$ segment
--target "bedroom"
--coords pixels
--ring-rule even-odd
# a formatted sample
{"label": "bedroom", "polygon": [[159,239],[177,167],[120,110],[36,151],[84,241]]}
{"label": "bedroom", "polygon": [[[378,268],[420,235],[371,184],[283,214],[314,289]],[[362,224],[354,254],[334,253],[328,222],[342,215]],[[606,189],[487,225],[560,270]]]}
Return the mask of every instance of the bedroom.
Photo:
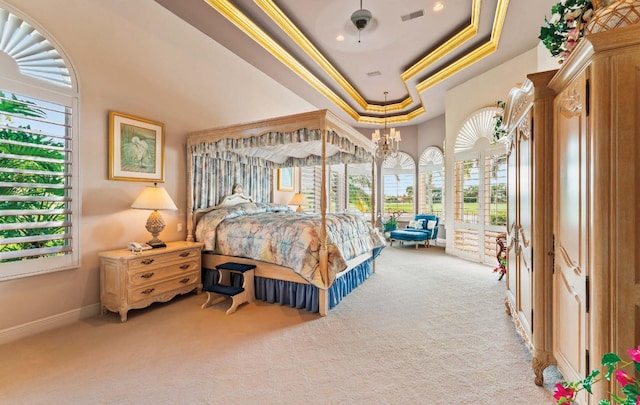
{"label": "bedroom", "polygon": [[[120,1],[77,3],[70,9],[55,2],[35,1],[10,1],[6,2],[33,18],[59,41],[72,62],[80,84],[80,196],[82,215],[79,237],[81,242],[80,269],[4,281],[0,285],[0,305],[6,308],[19,306],[22,310],[5,313],[0,321],[0,330],[7,339],[54,325],[66,323],[98,312],[98,265],[97,252],[122,247],[132,240],[145,240],[148,236],[143,226],[129,226],[145,222],[146,214],[129,207],[146,183],[108,180],[108,110],[116,110],[165,123],[165,187],[178,206],[178,210],[163,213],[168,224],[162,235],[163,240],[183,240],[186,232],[177,230],[180,223],[185,229],[186,203],[181,197],[186,193],[185,135],[191,131],[314,110],[314,107],[219,45],[207,39],[154,2],[130,2]],[[446,134],[450,137],[450,122],[458,122],[478,105],[489,105],[501,97],[527,72],[537,70],[538,50],[533,49],[499,67],[450,91],[446,118],[441,116],[424,124],[403,128],[403,150],[421,151],[431,145],[441,145]],[[37,304],[43,301],[51,304],[44,306]],[[190,74],[182,74],[187,67]]]}
{"label": "bedroom", "polygon": [[[162,183],[179,209],[162,213],[169,224],[160,237],[167,241],[183,240],[186,235],[188,210],[186,181],[187,175],[186,134],[204,129],[316,110],[317,106],[272,79],[174,16],[155,1],[2,0],[3,5],[18,10],[54,40],[66,57],[79,90],[79,104],[74,106],[75,131],[74,170],[78,183],[73,195],[82,215],[74,218],[74,240],[79,246],[74,255],[79,263],[74,269],[0,281],[0,307],[4,309],[0,321],[0,344],[91,318],[100,312],[98,253],[109,249],[122,248],[131,240],[148,240],[143,225],[148,213],[131,209],[131,204],[148,182],[109,181],[108,112],[114,110],[163,123],[166,135],[164,147],[166,171]],[[538,45],[501,65],[448,90],[446,96],[446,113],[421,124],[403,127],[402,149],[416,161],[421,152],[432,146],[453,145],[462,122],[474,112],[501,99],[529,72],[557,68]],[[18,71],[12,58],[0,51],[0,71],[4,85],[14,89],[33,90],[27,85],[22,87],[8,79]],[[613,249],[597,259],[619,261],[616,248],[637,240],[637,230],[627,230],[629,237],[607,244],[597,244],[598,249]],[[603,337],[610,330],[625,336],[625,345],[634,338],[629,330],[602,322]],[[635,291],[633,285],[618,280],[621,302]],[[633,206],[637,192],[629,192],[620,200]],[[626,226],[625,222],[603,221],[600,226]],[[631,311],[617,312],[626,318]],[[370,134],[370,128],[360,128],[363,133]],[[604,262],[603,269],[616,268]],[[620,269],[628,274],[634,268]],[[22,271],[32,270],[23,265]],[[608,298],[598,294],[594,298]]]}

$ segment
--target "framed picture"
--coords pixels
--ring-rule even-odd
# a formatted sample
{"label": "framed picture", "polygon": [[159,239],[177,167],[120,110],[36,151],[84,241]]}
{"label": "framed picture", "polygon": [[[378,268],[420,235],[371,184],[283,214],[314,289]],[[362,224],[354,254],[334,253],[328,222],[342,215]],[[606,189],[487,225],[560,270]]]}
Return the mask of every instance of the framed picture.
{"label": "framed picture", "polygon": [[114,180],[157,182],[164,182],[164,124],[116,112],[110,110],[109,115],[109,179]]}
{"label": "framed picture", "polygon": [[278,171],[278,187],[277,187],[279,191],[294,191],[294,173],[293,168],[279,168]]}

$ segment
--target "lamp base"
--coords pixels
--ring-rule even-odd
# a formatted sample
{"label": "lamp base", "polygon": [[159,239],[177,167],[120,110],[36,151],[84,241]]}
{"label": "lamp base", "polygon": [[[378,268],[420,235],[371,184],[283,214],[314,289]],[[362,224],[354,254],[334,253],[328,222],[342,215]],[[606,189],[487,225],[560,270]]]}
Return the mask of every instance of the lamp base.
{"label": "lamp base", "polygon": [[167,246],[166,243],[162,242],[163,241],[156,242],[152,241],[148,241],[147,243],[152,249],[159,248],[163,248]]}

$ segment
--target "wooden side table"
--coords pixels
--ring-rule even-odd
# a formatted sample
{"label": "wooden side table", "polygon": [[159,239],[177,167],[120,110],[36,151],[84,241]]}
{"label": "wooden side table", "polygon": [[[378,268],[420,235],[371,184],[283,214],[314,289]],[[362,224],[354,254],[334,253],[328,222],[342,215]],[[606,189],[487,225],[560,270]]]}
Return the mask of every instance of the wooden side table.
{"label": "wooden side table", "polygon": [[202,290],[201,275],[201,253],[204,243],[179,241],[167,243],[167,247],[148,250],[134,254],[127,249],[122,249],[102,252],[98,254],[100,258],[100,288],[101,312],[103,316],[106,310],[119,313],[123,323],[127,320],[127,312],[131,309],[137,309],[146,307],[155,302],[165,302],[180,294],[184,294],[196,289],[199,294]]}

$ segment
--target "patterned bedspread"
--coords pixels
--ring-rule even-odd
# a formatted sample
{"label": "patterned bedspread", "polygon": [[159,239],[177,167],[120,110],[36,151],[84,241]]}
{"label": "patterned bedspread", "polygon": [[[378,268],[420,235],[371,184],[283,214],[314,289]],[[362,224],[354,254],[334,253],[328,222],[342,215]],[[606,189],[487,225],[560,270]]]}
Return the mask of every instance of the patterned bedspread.
{"label": "patterned bedspread", "polygon": [[[319,214],[294,213],[286,206],[271,204],[247,203],[232,207],[215,210],[202,217],[196,227],[195,236],[197,240],[205,243],[205,249],[221,254],[254,259],[291,268],[312,284],[324,288],[319,269],[319,237],[321,218]],[[329,265],[329,286],[334,282],[335,274],[347,268],[346,261],[377,248],[384,247],[385,241],[360,214],[327,214],[327,230]]]}

